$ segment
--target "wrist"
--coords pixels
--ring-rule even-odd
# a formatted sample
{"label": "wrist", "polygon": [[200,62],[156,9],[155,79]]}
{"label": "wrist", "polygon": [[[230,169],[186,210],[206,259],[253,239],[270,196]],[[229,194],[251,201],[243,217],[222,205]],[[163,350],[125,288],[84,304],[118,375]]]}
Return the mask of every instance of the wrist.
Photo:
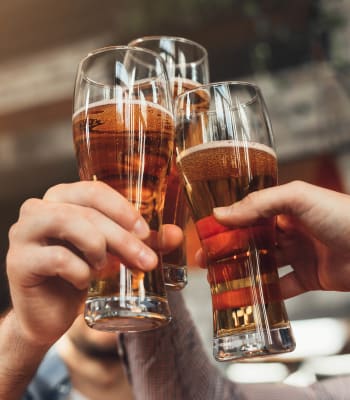
{"label": "wrist", "polygon": [[32,351],[33,353],[42,352],[46,353],[46,352],[53,343],[54,342],[42,340],[42,338],[37,338],[26,332],[18,318],[15,311],[12,308],[3,319],[0,319],[1,328],[1,332],[7,333],[10,337],[11,334],[12,336],[11,342],[16,342],[18,346],[26,346],[26,352]]}
{"label": "wrist", "polygon": [[24,335],[20,329],[20,325],[13,310],[12,310],[0,320],[0,351],[1,355],[0,362],[0,398],[5,398],[9,400],[18,399],[25,390],[35,373],[37,368],[48,349],[51,346],[47,344],[42,344],[32,340]]}

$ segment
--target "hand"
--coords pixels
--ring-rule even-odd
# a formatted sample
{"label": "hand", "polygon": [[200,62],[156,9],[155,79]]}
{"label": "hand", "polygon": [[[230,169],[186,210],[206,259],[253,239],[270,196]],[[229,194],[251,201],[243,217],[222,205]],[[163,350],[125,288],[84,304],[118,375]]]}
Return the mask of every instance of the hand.
{"label": "hand", "polygon": [[[120,194],[101,182],[84,182],[58,185],[50,188],[42,199],[29,199],[22,205],[18,221],[11,227],[9,235],[10,243],[7,259],[7,268],[13,307],[20,328],[25,336],[35,344],[51,344],[61,336],[71,325],[81,309],[90,277],[91,268],[99,268],[105,263],[107,251],[118,256],[122,262],[145,271],[155,268],[157,264],[157,257],[154,251],[146,245],[145,240],[151,241],[149,227],[133,206]],[[165,225],[162,230],[160,244],[163,251],[174,249],[182,240],[181,230],[175,226]]]}
{"label": "hand", "polygon": [[[268,218],[277,215],[277,244],[276,253],[279,266],[288,265],[293,266],[293,271],[281,278],[281,286],[283,295],[287,298],[312,290],[325,290],[350,291],[350,196],[298,181],[251,193],[241,201],[227,207],[218,208],[214,210],[214,215],[219,222],[224,225],[245,226],[253,223],[260,218]],[[198,255],[200,261],[203,256],[201,252]]]}

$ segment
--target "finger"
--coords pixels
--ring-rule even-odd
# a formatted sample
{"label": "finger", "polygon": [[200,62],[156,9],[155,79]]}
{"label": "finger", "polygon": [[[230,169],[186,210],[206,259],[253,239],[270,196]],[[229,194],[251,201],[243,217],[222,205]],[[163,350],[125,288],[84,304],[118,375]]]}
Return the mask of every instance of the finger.
{"label": "finger", "polygon": [[[59,240],[68,247],[72,245],[79,251],[84,259],[92,266],[99,268],[105,264],[108,251],[118,256],[127,265],[149,271],[157,265],[157,257],[155,253],[136,237],[96,210],[71,204],[65,204],[36,200],[26,202],[26,206],[21,208],[21,225],[16,238],[14,228],[10,231],[13,241],[20,240],[25,243],[30,237],[32,241],[43,241],[46,237],[46,244],[51,244],[53,239]],[[40,206],[40,214],[36,211]]]}
{"label": "finger", "polygon": [[[178,226],[170,224],[164,224],[160,230],[159,235],[159,242],[157,239],[156,243],[152,243],[151,246],[152,248],[157,249],[161,252],[165,254],[170,252],[174,250],[181,245],[184,239],[184,235],[182,230]],[[153,247],[157,245],[159,247]]]}
{"label": "finger", "polygon": [[[242,200],[227,207],[221,207],[214,209],[214,215],[220,223],[226,224],[243,225],[250,224],[260,219],[269,218],[281,214],[293,215],[299,217],[309,209],[313,205],[315,193],[313,192],[321,189],[312,185],[302,182],[296,181],[290,183],[253,192],[249,194]],[[311,186],[313,187],[312,196],[310,197],[309,192]]]}
{"label": "finger", "polygon": [[43,248],[36,260],[36,273],[42,276],[60,277],[64,280],[70,283],[79,290],[87,289],[91,276],[91,269],[87,263],[68,249],[62,246],[48,246]]}
{"label": "finger", "polygon": [[[7,265],[14,267],[8,269],[8,273],[11,281],[20,280],[22,288],[29,288],[38,285],[45,279],[52,277],[59,277],[68,282],[79,290],[87,289],[89,283],[91,270],[88,264],[81,258],[63,246],[46,246],[38,249],[38,247],[33,245],[25,248],[11,248],[7,257]],[[18,269],[15,265],[26,265],[26,269]]]}
{"label": "finger", "polygon": [[30,199],[25,202],[21,208],[18,222],[11,227],[9,234],[10,242],[17,243],[21,243],[25,245],[29,242],[34,243],[38,243],[43,246],[51,244],[53,239],[71,244],[83,254],[86,260],[92,265],[97,265],[105,262],[107,244],[106,240],[102,233],[93,225],[89,219],[84,217],[78,208],[69,204],[64,204],[52,203],[37,199]]}
{"label": "finger", "polygon": [[291,298],[308,291],[301,283],[296,274],[293,270],[282,277],[280,279],[280,284],[282,295],[285,299]]}
{"label": "finger", "polygon": [[[292,218],[284,216],[279,216],[277,219],[276,239],[278,244],[275,248],[275,255],[278,267],[280,267],[291,264],[290,262],[300,255],[300,249],[306,247],[309,241],[306,234],[302,234],[303,230],[301,226],[298,226]],[[196,261],[200,267],[206,267],[206,263],[205,252],[201,249],[199,249],[195,256]]]}
{"label": "finger", "polygon": [[[127,266],[132,268],[134,267],[146,271],[150,270],[157,266],[158,262],[158,258],[155,252],[144,242],[118,224],[114,222],[109,218],[93,209],[88,208],[84,211],[87,219],[91,221],[96,230],[102,233],[107,243],[107,251],[112,254],[118,256],[121,262]],[[158,236],[156,235],[149,235],[148,238],[151,236]]]}
{"label": "finger", "polygon": [[195,257],[195,260],[198,266],[202,268],[206,268],[207,266],[207,264],[205,254],[202,248],[201,248],[197,250],[194,257]]}
{"label": "finger", "polygon": [[274,251],[278,268],[293,263],[297,263],[301,256],[305,260],[306,255],[309,251],[310,239],[300,224],[298,225],[293,219],[285,215],[277,217],[276,230],[276,245]]}
{"label": "finger", "polygon": [[145,239],[149,234],[149,226],[132,204],[123,196],[115,190],[106,184],[100,181],[81,181],[73,183],[57,185],[49,189],[44,196],[45,200],[53,202],[61,202],[75,204],[96,209],[110,218],[129,231],[137,236],[141,239]]}

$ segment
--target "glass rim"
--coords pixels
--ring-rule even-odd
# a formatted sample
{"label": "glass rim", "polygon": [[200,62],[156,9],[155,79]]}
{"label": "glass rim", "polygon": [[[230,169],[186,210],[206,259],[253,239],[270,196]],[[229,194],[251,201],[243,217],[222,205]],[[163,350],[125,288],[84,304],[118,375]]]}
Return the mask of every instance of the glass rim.
{"label": "glass rim", "polygon": [[232,87],[237,86],[253,88],[255,92],[253,97],[241,105],[245,106],[250,105],[257,99],[262,96],[260,87],[256,84],[251,82],[246,81],[232,80],[227,81],[211,82],[206,84],[202,84],[191,89],[186,90],[178,95],[176,99],[175,103],[178,104],[182,98],[191,94],[192,93],[200,91],[200,90],[205,91],[209,91],[215,87],[224,86],[228,86]]}
{"label": "glass rim", "polygon": [[[150,35],[148,36],[142,36],[132,40],[128,44],[128,46],[138,47],[135,44],[141,44],[147,41],[154,41],[162,39],[166,39],[171,40],[175,42],[184,43],[192,45],[198,49],[203,53],[201,57],[195,61],[183,63],[186,65],[199,64],[208,59],[208,51],[204,46],[197,42],[193,40],[179,36],[165,35]],[[175,65],[181,65],[176,63]]]}
{"label": "glass rim", "polygon": [[78,65],[78,70],[83,76],[87,83],[97,86],[106,87],[112,87],[115,85],[107,85],[96,81],[88,77],[88,74],[84,70],[84,63],[93,57],[105,53],[115,51],[130,51],[142,53],[147,53],[152,56],[158,61],[159,61],[162,66],[162,71],[156,76],[148,79],[153,80],[157,79],[157,77],[164,76],[167,82],[170,82],[168,77],[165,63],[161,56],[155,52],[151,50],[139,47],[126,45],[112,45],[110,46],[106,46],[95,49],[91,51],[81,59]]}

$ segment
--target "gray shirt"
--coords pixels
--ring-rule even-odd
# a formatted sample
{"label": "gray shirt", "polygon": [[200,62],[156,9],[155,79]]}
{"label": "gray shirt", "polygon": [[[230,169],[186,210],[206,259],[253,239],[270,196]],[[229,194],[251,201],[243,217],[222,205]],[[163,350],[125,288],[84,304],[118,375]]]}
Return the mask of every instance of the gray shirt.
{"label": "gray shirt", "polygon": [[[195,326],[185,306],[181,293],[173,292],[168,294],[173,317],[173,321],[166,327],[147,332],[120,335],[119,344],[123,353],[122,358],[134,389],[135,400],[288,400],[350,400],[350,377],[344,377],[322,381],[305,388],[295,387],[283,384],[236,384],[225,377],[206,354]],[[57,352],[54,346],[45,357],[27,391],[22,400],[67,400],[72,392],[72,388],[67,368]]]}

